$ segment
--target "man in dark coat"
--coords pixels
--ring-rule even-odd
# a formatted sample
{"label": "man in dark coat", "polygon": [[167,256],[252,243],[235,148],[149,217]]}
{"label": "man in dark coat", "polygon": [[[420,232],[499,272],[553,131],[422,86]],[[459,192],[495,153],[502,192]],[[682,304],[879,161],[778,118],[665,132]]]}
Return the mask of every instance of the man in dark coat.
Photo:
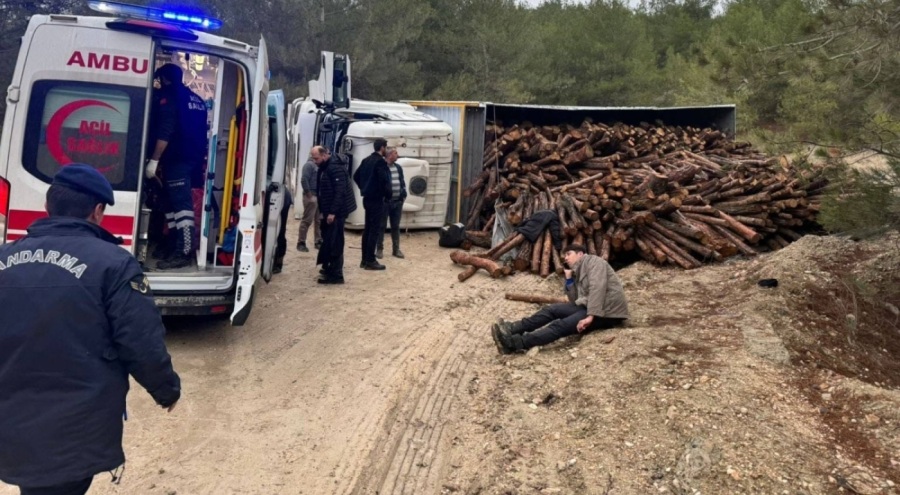
{"label": "man in dark coat", "polygon": [[391,174],[385,156],[387,140],[379,138],[374,141],[374,151],[369,157],[365,158],[352,177],[357,185],[363,198],[363,204],[365,212],[365,222],[362,241],[362,258],[360,267],[369,270],[384,270],[385,266],[377,262],[376,257],[377,245],[382,236],[386,204],[391,198],[392,191]]}
{"label": "man in dark coat", "polygon": [[310,154],[319,167],[318,180],[318,202],[321,219],[321,229],[323,241],[317,256],[317,263],[322,265],[320,272],[322,276],[317,282],[321,284],[343,284],[344,223],[348,215],[356,210],[356,204],[350,180],[347,164],[337,154],[333,155],[323,146],[314,146]]}
{"label": "man in dark coat", "polygon": [[105,178],[90,165],[69,165],[58,172],[46,195],[48,216],[32,223],[25,238],[0,246],[0,345],[0,481],[20,486],[23,495],[81,495],[87,491],[95,474],[116,469],[125,462],[121,441],[130,374],[159,404],[171,411],[180,397],[180,379],[173,369],[163,338],[165,330],[140,263],[118,245],[122,242],[100,227],[106,206],[115,203],[112,188]]}
{"label": "man in dark coat", "polygon": [[161,166],[166,200],[166,219],[169,232],[161,250],[155,251],[154,255],[164,258],[157,263],[157,268],[163,270],[186,267],[193,263],[197,247],[194,240],[196,235],[195,217],[192,195],[192,183],[202,183],[208,145],[207,123],[208,115],[206,105],[202,98],[184,85],[182,69],[176,65],[169,63],[160,67],[154,74],[161,81],[153,122],[155,141],[145,172],[147,180],[156,180],[157,166]]}

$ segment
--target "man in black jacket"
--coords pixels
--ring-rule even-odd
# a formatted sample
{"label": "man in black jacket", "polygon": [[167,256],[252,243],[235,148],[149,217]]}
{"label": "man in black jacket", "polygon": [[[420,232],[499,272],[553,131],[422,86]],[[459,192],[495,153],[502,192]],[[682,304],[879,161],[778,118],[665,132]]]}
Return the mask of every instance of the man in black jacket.
{"label": "man in black jacket", "polygon": [[117,244],[123,242],[100,227],[106,206],[114,203],[113,191],[108,181],[91,166],[70,164],[57,173],[46,195],[48,216],[32,223],[25,238],[0,246],[0,416],[0,480],[20,487],[23,495],[81,495],[87,491],[95,474],[116,469],[125,462],[122,446],[123,421],[130,375],[149,392],[157,404],[171,411],[180,397],[180,379],[173,369],[163,338],[165,329],[139,262]]}
{"label": "man in black jacket", "polygon": [[348,215],[356,210],[356,204],[350,181],[347,164],[337,154],[333,155],[323,146],[314,146],[311,152],[311,156],[319,168],[317,180],[318,186],[318,202],[321,221],[322,244],[317,255],[317,263],[322,265],[321,274],[324,276],[317,281],[322,284],[343,284],[344,223]]}
{"label": "man in black jacket", "polygon": [[353,176],[363,198],[363,204],[365,211],[365,223],[362,241],[362,259],[360,267],[369,270],[384,270],[385,266],[377,262],[376,257],[377,244],[382,235],[386,204],[391,198],[391,174],[384,157],[387,143],[385,139],[379,138],[374,141],[374,151],[369,157],[365,158]]}

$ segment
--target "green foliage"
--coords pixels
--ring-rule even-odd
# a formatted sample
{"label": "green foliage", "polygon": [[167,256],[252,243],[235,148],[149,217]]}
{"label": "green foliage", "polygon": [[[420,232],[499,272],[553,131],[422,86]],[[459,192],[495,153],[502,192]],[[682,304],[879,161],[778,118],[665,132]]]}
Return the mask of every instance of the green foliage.
{"label": "green foliage", "polygon": [[864,236],[880,233],[886,230],[900,228],[900,160],[888,160],[886,165],[867,166],[835,165],[831,170],[833,184],[829,189],[823,202],[819,218],[820,223],[829,231]]}
{"label": "green foliage", "polygon": [[[225,20],[222,35],[256,44],[262,32],[267,41],[274,84],[284,88],[288,99],[306,95],[307,81],[318,76],[320,50],[351,54],[354,97],[372,99],[437,99],[575,105],[674,105],[737,104],[738,129],[773,151],[789,151],[804,141],[851,149],[871,149],[897,158],[900,154],[900,0],[728,0],[645,0],[638,8],[623,0],[595,0],[586,3],[563,0],[548,0],[531,9],[518,0],[270,0],[249,4],[243,0],[180,0],[178,4],[207,11]],[[0,3],[0,63],[0,84],[9,80],[27,17],[35,13],[86,13],[82,0],[17,0]],[[129,0],[138,3],[160,3],[156,0]]]}

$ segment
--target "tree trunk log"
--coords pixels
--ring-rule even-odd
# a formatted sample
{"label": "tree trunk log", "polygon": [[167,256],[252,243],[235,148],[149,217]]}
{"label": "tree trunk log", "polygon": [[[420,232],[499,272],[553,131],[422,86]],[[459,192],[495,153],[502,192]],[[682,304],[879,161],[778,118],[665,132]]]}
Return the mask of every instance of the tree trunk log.
{"label": "tree trunk log", "polygon": [[568,302],[568,298],[556,296],[558,297],[533,294],[515,293],[506,293],[504,297],[508,300],[531,303],[544,304],[564,303]]}
{"label": "tree trunk log", "polygon": [[450,254],[451,261],[457,264],[479,268],[485,270],[494,278],[500,277],[501,271],[501,267],[493,260],[471,255],[462,251],[455,251]]}

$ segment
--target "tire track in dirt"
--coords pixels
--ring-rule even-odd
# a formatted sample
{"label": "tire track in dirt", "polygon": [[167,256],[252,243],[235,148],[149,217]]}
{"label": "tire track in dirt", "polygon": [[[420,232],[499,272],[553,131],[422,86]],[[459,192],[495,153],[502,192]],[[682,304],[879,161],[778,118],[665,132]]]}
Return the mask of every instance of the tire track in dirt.
{"label": "tire track in dirt", "polygon": [[[455,328],[460,327],[459,322],[468,322],[465,326],[442,338],[435,340],[430,347],[431,357],[435,358],[430,379],[414,386],[399,389],[394,408],[383,418],[384,432],[375,442],[365,469],[366,475],[360,477],[350,493],[361,495],[374,492],[384,495],[437,493],[444,468],[445,423],[453,408],[458,406],[459,391],[472,377],[469,357],[477,345],[492,345],[488,330],[488,323],[505,311],[521,304],[505,300],[502,291],[497,291],[497,280],[483,279],[464,288],[465,292],[447,304],[453,308],[453,318],[448,318]],[[504,280],[507,291],[532,287],[534,283],[526,277]],[[485,292],[490,292],[488,298],[472,306],[462,308],[456,304],[480,299]],[[400,382],[414,369],[400,369],[397,374]]]}

